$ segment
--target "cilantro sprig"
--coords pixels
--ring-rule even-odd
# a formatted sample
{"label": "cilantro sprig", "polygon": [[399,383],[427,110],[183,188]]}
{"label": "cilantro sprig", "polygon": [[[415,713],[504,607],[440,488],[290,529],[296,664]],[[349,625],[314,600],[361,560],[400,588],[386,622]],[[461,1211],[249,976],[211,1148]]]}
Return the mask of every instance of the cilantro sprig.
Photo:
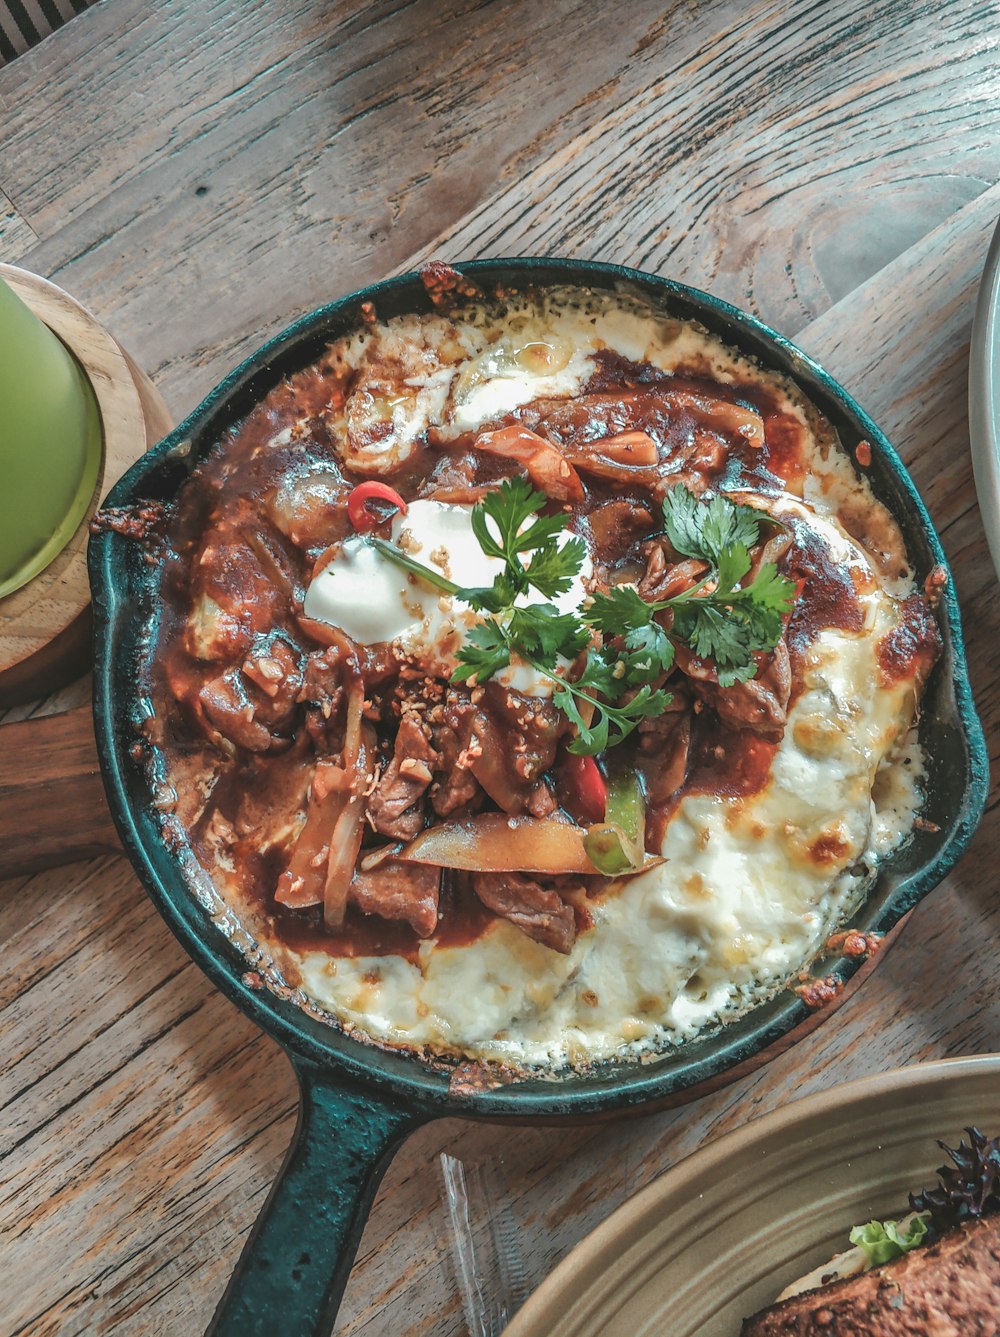
{"label": "cilantro sprig", "polygon": [[[379,537],[370,540],[383,555],[438,589],[461,599],[478,611],[499,613],[510,607],[533,588],[549,600],[568,591],[586,556],[585,540],[573,535],[560,545],[556,539],[566,530],[565,514],[544,515],[539,513],[548,501],[544,494],[534,490],[525,478],[518,476],[505,480],[472,509],[472,530],[483,552],[505,564],[489,587],[464,587],[455,583]],[[520,558],[530,552],[527,565]]]}
{"label": "cilantro sprig", "polygon": [[[757,655],[773,650],[781,636],[784,616],[791,611],[796,584],[779,573],[774,563],[762,563],[750,585],[741,584],[753,565],[749,550],[759,542],[761,523],[775,523],[754,508],[735,503],[720,494],[702,502],[684,486],[676,485],[663,501],[664,530],[675,552],[706,563],[707,573],[689,589],[670,598],[646,603],[631,586],[618,586],[608,594],[597,594],[586,616],[588,623],[606,636],[623,637],[627,665],[634,670],[644,664],[647,655],[657,657],[662,669],[671,667],[674,642],[684,643],[697,657],[715,662],[719,685],[725,687],[750,680],[757,672]],[[673,613],[669,634],[655,620],[656,614],[669,609]]]}
{"label": "cilantro sprig", "polygon": [[572,753],[594,756],[623,741],[644,717],[661,714],[671,700],[669,694],[645,684],[626,698],[625,685],[601,650],[590,648],[581,673],[574,680],[556,673],[557,660],[572,661],[592,640],[590,631],[574,614],[561,614],[550,604],[511,609],[509,618],[489,619],[473,628],[468,643],[458,651],[459,664],[452,676],[452,681],[483,681],[507,666],[514,654],[552,682],[554,703],[576,727],[576,738],[567,746]]}
{"label": "cilantro sprig", "polygon": [[[565,531],[566,520],[562,512],[551,515],[538,514],[547,501],[544,494],[534,490],[524,477],[516,476],[507,480],[474,507],[471,520],[473,531],[484,553],[501,560],[505,565],[490,587],[462,589],[458,596],[478,610],[499,613],[512,606],[515,600],[534,589],[549,600],[568,591],[586,556],[586,544],[582,538],[573,535],[560,545],[556,538]],[[521,559],[522,554],[531,554],[526,566]]]}
{"label": "cilantro sprig", "polygon": [[[562,611],[550,600],[569,591],[587,552],[583,539],[574,535],[559,541],[567,526],[564,513],[542,514],[547,498],[519,476],[505,481],[472,509],[472,529],[483,551],[504,564],[489,587],[461,587],[379,538],[371,540],[381,553],[405,569],[487,615],[472,630],[459,652],[453,682],[482,682],[509,665],[513,655],[552,681],[554,702],[577,729],[569,751],[592,756],[624,741],[643,718],[661,714],[672,697],[656,684],[673,666],[677,642],[716,664],[720,686],[752,679],[757,670],[757,655],[771,651],[781,636],[783,618],[791,609],[795,586],[770,563],[761,565],[750,585],[741,584],[752,568],[751,552],[768,517],[719,495],[705,502],[678,484],[663,502],[664,530],[675,552],[705,562],[708,571],[692,587],[670,598],[647,603],[630,584],[590,598],[574,612]],[[565,674],[586,650],[582,666],[572,679]],[[544,602],[524,603],[531,590],[543,596]],[[668,609],[670,618],[656,620]]]}

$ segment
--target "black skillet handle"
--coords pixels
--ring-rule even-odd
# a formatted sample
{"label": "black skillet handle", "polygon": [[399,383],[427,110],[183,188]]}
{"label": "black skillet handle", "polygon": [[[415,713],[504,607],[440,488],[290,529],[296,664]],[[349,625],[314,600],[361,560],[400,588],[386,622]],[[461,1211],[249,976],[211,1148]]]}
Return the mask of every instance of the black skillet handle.
{"label": "black skillet handle", "polygon": [[241,1255],[205,1337],[271,1337],[278,1331],[301,1337],[329,1337],[376,1189],[400,1141],[429,1117],[362,1088],[337,1082],[317,1067],[296,1058],[292,1061],[300,1083],[301,1097],[298,1123],[287,1156]]}

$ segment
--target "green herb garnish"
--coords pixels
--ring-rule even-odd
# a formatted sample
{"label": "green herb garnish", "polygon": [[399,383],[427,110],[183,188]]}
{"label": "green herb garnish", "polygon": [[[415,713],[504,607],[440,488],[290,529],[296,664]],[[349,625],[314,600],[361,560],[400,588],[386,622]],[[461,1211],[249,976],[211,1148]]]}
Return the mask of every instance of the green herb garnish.
{"label": "green herb garnish", "polygon": [[900,1256],[921,1244],[926,1237],[930,1218],[928,1214],[917,1214],[904,1221],[871,1221],[864,1225],[854,1227],[849,1234],[850,1242],[863,1250],[871,1266],[879,1266]]}
{"label": "green herb garnish", "polygon": [[454,596],[459,595],[460,587],[442,574],[412,558],[396,545],[378,537],[372,537],[368,540],[381,554],[403,569],[416,576],[428,584],[442,592]]}
{"label": "green herb garnish", "polygon": [[[783,617],[791,608],[795,586],[771,564],[763,564],[748,587],[740,584],[751,568],[750,552],[767,517],[718,495],[703,502],[682,485],[674,487],[663,502],[664,529],[676,552],[705,562],[710,570],[693,587],[669,599],[646,603],[633,586],[619,586],[607,594],[599,593],[574,612],[562,612],[551,602],[515,605],[534,589],[547,601],[569,590],[586,556],[586,543],[576,535],[557,541],[567,525],[564,513],[540,514],[548,499],[519,476],[505,481],[472,509],[472,528],[483,551],[504,563],[490,587],[460,587],[380,538],[371,540],[380,552],[403,568],[488,616],[474,628],[459,653],[453,682],[484,681],[508,665],[514,654],[553,683],[553,701],[577,728],[570,751],[591,756],[621,743],[645,717],[661,714],[671,695],[653,684],[673,666],[676,642],[684,643],[698,657],[714,661],[722,687],[748,680],[757,672],[756,654],[771,652],[780,638]],[[559,674],[559,660],[572,663],[589,646],[583,667],[573,681]],[[655,620],[666,609],[672,613],[669,628]],[[603,644],[594,644],[594,631],[600,632]]]}
{"label": "green herb garnish", "polygon": [[[534,588],[548,600],[568,591],[586,556],[586,544],[582,538],[573,535],[561,547],[555,539],[565,528],[565,514],[544,515],[538,514],[547,502],[545,495],[533,489],[524,478],[517,476],[504,482],[473,508],[471,523],[473,531],[484,553],[504,561],[504,570],[495,577],[492,587],[462,590],[460,597],[477,609],[498,613],[512,605],[515,599]],[[531,553],[527,566],[522,563],[520,554]],[[496,531],[492,532],[486,520],[492,520]]]}
{"label": "green herb garnish", "polygon": [[[698,657],[715,662],[719,684],[726,687],[756,676],[756,654],[771,652],[781,637],[783,616],[790,611],[795,591],[795,583],[780,574],[773,563],[762,564],[750,585],[740,585],[751,568],[750,549],[758,542],[761,522],[769,519],[756,510],[716,496],[704,502],[680,484],[671,489],[663,503],[665,531],[673,547],[683,555],[705,562],[710,569],[695,586],[672,598],[646,603],[632,587],[623,586],[596,596],[585,618],[606,636],[624,638],[626,673],[642,674],[648,657],[653,657],[657,671],[672,664],[674,642],[682,642]],[[669,609],[674,613],[669,635],[654,621],[656,613]]]}

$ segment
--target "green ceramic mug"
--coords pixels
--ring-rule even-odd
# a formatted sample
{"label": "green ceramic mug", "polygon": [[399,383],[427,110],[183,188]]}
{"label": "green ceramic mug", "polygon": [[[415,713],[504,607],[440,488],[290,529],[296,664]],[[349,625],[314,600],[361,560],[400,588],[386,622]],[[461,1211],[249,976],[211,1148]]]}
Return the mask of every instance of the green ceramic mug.
{"label": "green ceramic mug", "polygon": [[101,420],[93,390],[72,354],[53,332],[37,318],[4,281],[0,279],[0,599],[19,589],[50,564],[65,546],[86,515],[98,483],[102,454]]}

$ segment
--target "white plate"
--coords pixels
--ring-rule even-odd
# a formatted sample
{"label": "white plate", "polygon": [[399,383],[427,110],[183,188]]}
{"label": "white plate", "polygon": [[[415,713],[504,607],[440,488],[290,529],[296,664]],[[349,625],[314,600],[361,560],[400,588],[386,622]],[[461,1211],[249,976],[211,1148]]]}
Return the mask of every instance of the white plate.
{"label": "white plate", "polygon": [[1000,225],[998,225],[989,250],[980,287],[971,336],[969,380],[969,415],[973,470],[980,508],[995,568],[1000,576]]}

